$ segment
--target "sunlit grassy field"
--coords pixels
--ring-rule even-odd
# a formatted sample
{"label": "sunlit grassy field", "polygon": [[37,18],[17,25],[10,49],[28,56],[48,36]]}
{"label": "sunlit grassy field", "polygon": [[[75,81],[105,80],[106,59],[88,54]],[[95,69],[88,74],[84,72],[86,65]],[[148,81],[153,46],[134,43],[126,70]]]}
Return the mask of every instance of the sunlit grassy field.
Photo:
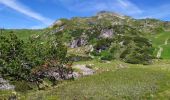
{"label": "sunlit grassy field", "polygon": [[123,69],[117,70],[113,72],[112,71],[106,72],[89,77],[83,78],[74,82],[68,84],[64,86],[58,88],[58,94],[62,100],[72,100],[77,99],[84,100],[88,99],[95,100],[111,100],[116,99],[114,100],[129,99],[137,100],[142,99],[147,99],[156,97],[155,94],[159,92],[164,90],[166,86],[169,87],[170,83],[169,79],[170,77],[166,73],[159,71],[155,71],[147,69],[137,68],[126,68],[128,69]]}
{"label": "sunlit grassy field", "polygon": [[[154,61],[152,65],[137,65],[127,64],[120,61],[103,62],[99,62],[96,60],[91,60],[93,61],[81,62],[77,62],[73,64],[93,64],[95,65],[91,68],[98,70],[95,74],[96,75],[89,76],[74,80],[75,81],[66,81],[56,87],[47,89],[46,90],[36,91],[29,91],[29,92],[25,94],[21,93],[17,93],[21,100],[169,100],[170,98],[170,67],[170,62],[167,60]],[[126,66],[124,67],[119,67],[121,66]]]}

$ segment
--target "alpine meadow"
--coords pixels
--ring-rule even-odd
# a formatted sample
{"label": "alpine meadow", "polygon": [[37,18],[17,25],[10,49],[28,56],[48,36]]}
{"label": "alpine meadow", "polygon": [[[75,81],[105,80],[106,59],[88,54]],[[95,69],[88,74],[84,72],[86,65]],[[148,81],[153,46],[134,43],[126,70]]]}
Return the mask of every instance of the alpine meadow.
{"label": "alpine meadow", "polygon": [[[32,0],[28,1],[14,0],[0,0],[0,28],[0,54],[0,100],[169,100],[170,98],[170,17],[169,8],[170,2],[167,0],[163,1],[159,0],[156,4],[154,0],[143,1],[135,0],[105,0],[107,1],[97,0],[92,1],[70,0],[53,0],[49,1],[45,0]],[[49,16],[45,18],[43,15]],[[150,2],[154,5],[149,5]]]}

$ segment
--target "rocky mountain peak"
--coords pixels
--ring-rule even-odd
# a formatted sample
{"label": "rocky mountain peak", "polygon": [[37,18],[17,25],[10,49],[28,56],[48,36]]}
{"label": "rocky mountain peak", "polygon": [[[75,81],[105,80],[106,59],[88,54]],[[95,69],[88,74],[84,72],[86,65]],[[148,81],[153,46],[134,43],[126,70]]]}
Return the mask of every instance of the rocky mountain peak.
{"label": "rocky mountain peak", "polygon": [[121,19],[125,19],[125,16],[115,12],[105,11],[101,11],[97,13],[97,16],[100,18],[108,16],[112,16],[117,17]]}
{"label": "rocky mountain peak", "polygon": [[58,20],[54,22],[49,28],[51,28],[55,26],[60,26],[64,23],[60,20]]}

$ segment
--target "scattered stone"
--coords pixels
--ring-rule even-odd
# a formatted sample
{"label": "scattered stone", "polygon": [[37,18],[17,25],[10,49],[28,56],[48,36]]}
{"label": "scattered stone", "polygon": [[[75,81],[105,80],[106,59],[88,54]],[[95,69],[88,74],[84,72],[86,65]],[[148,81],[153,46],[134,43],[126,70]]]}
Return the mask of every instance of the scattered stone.
{"label": "scattered stone", "polygon": [[70,74],[70,77],[72,77],[76,79],[82,76],[77,72],[72,72],[74,73]]}
{"label": "scattered stone", "polygon": [[111,61],[106,61],[106,63],[111,63]]}
{"label": "scattered stone", "polygon": [[101,32],[100,37],[105,38],[112,38],[113,36],[113,29],[103,29]]}
{"label": "scattered stone", "polygon": [[63,25],[63,22],[60,20],[58,20],[54,22],[49,28],[53,28],[55,26],[59,26]]}
{"label": "scattered stone", "polygon": [[64,30],[65,26],[61,26],[61,27],[55,29],[49,32],[49,34],[55,34],[59,32]]}
{"label": "scattered stone", "polygon": [[122,15],[114,12],[103,11],[99,11],[101,12],[97,13],[98,19],[101,19],[105,17],[110,16],[116,17],[121,19],[125,19],[125,16]]}
{"label": "scattered stone", "polygon": [[14,90],[15,87],[12,85],[10,85],[8,81],[3,79],[4,78],[0,77],[0,90]]}
{"label": "scattered stone", "polygon": [[87,67],[87,65],[76,65],[72,67],[78,69],[82,72],[83,77],[84,76],[92,75],[96,72],[94,70]]}
{"label": "scattered stone", "polygon": [[120,64],[116,67],[119,69],[123,68],[127,68],[127,66],[122,64]]}

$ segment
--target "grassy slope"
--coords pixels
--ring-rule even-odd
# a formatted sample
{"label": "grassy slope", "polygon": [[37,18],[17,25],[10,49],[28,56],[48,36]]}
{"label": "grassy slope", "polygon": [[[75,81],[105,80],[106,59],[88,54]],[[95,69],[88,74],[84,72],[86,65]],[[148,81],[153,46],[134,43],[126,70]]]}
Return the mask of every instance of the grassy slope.
{"label": "grassy slope", "polygon": [[155,96],[153,95],[159,90],[163,89],[163,86],[167,84],[164,83],[168,82],[168,84],[170,84],[168,80],[166,80],[170,77],[168,76],[164,73],[160,71],[159,72],[147,69],[135,68],[129,68],[125,69],[117,70],[115,72],[109,71],[110,72],[105,72],[101,74],[99,74],[89,77],[83,78],[79,80],[68,84],[62,87],[59,87],[57,90],[61,92],[57,92],[63,100],[77,99],[84,100],[82,99],[106,100],[113,99],[117,100],[126,99],[131,99],[135,100],[145,98],[151,98],[151,95]]}
{"label": "grassy slope", "polygon": [[[153,65],[143,66],[145,65],[134,65],[128,64],[118,61],[113,61],[108,63],[100,62],[93,60],[94,61],[82,62],[78,62],[74,64],[94,64],[93,68],[98,70],[96,74],[92,76],[86,77],[81,78],[74,81],[69,81],[65,82],[58,86],[52,89],[50,89],[43,91],[30,91],[30,93],[24,94],[21,96],[23,100],[57,100],[55,99],[64,100],[115,100],[123,100],[121,99],[130,100],[137,100],[142,99],[159,100],[161,99],[166,100],[170,99],[170,74],[170,70],[169,65],[170,67],[170,62],[167,60],[155,61]],[[120,67],[121,66],[125,66],[124,68]]]}
{"label": "grassy slope", "polygon": [[160,33],[155,36],[156,35],[153,35],[150,37],[153,43],[153,45],[156,49],[154,52],[155,57],[159,49],[159,46],[163,47],[163,51],[161,57],[161,58],[166,59],[170,59],[170,43],[169,45],[170,41],[168,40],[168,44],[166,45],[164,45],[166,40],[168,39],[170,39],[170,32],[162,32],[164,33]]}
{"label": "grassy slope", "polygon": [[41,30],[34,30],[24,29],[12,30],[11,29],[3,31],[3,33],[8,33],[12,32],[16,34],[20,39],[24,40],[28,40],[30,36],[35,35],[40,35],[44,32]]}
{"label": "grassy slope", "polygon": [[[169,60],[165,60],[155,61],[153,65],[136,65],[128,64],[118,61],[107,62],[107,63],[96,61],[98,60],[91,60],[93,61],[77,62],[73,64],[95,64],[91,67],[96,70],[97,70],[97,72],[94,76],[84,77],[80,79],[73,81],[67,81],[56,87],[43,91],[31,91],[26,94],[18,93],[17,95],[23,100],[55,100],[59,99],[64,100],[108,100],[119,100],[124,99],[129,100],[133,99],[134,100],[142,99],[157,100],[169,100],[170,98],[170,64]],[[154,38],[155,36],[151,37],[154,46],[157,47],[160,45],[164,44],[165,40],[170,37],[170,32],[166,32],[155,35],[158,38]],[[162,58],[170,58],[170,54],[169,49],[170,51],[169,44],[165,46],[161,46],[165,49],[164,50],[162,54]],[[9,91],[5,91],[7,92],[0,92],[0,99],[11,95],[13,94]],[[23,31],[22,33],[18,34],[23,40],[27,39],[26,35],[22,36]],[[30,33],[26,34],[30,36]]]}

